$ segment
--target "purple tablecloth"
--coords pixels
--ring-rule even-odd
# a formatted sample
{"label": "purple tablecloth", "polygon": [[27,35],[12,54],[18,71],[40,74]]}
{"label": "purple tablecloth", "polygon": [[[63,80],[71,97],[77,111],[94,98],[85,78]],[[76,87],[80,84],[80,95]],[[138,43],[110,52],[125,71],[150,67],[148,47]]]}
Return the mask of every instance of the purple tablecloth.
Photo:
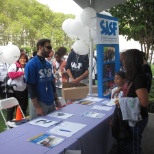
{"label": "purple tablecloth", "polygon": [[[61,136],[61,137],[66,139],[64,141],[58,145],[53,148],[49,148],[34,144],[34,143],[27,142],[28,139],[41,133],[44,133],[50,129],[55,126],[47,128],[31,125],[28,123],[22,125],[16,128],[0,133],[0,153],[3,154],[10,154],[14,153],[19,154],[45,154],[43,153],[50,154],[62,154],[64,150],[64,149],[75,150],[81,150],[83,154],[107,154],[111,148],[113,144],[114,140],[111,135],[111,129],[109,124],[114,110],[114,106],[111,111],[107,111],[93,110],[91,108],[92,106],[83,105],[79,104],[71,104],[61,109],[60,111],[74,114],[75,115],[71,117],[62,121],[66,121],[79,123],[86,124],[86,127],[85,127],[70,137],[69,138]],[[106,114],[103,118],[99,119],[90,118],[81,116],[80,115],[86,111],[91,111],[89,110],[97,112],[104,113]],[[60,121],[61,119],[49,117],[50,116],[46,116],[44,117],[48,119]],[[97,104],[98,106],[102,103],[98,102]]]}

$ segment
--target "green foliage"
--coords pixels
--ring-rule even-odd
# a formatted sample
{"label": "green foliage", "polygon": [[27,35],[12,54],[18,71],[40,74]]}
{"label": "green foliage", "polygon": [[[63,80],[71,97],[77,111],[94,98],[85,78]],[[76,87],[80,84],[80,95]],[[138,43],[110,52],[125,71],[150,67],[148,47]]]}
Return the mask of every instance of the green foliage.
{"label": "green foliage", "polygon": [[[153,79],[150,93],[149,94],[149,98],[150,104],[149,102],[148,110],[150,113],[154,113],[154,78]],[[154,65],[151,65],[152,73],[154,77],[154,66]]]}
{"label": "green foliage", "polygon": [[21,46],[29,46],[33,49],[36,45],[36,42],[41,38],[47,38],[51,39],[53,48],[57,48],[60,46],[65,46],[69,48],[70,48],[73,42],[72,40],[67,37],[61,27],[64,20],[68,18],[74,18],[74,16],[72,15],[65,15],[61,13],[55,13],[48,8],[50,7],[41,4],[36,1],[37,0],[10,0],[4,1],[0,0],[0,5],[2,9],[0,11],[0,45],[6,45],[10,40],[14,44],[21,48]]}
{"label": "green foliage", "polygon": [[111,14],[119,19],[119,31],[121,35],[126,35],[128,36],[127,39],[131,39],[132,38],[135,40],[140,42],[142,46],[141,45],[142,49],[141,50],[146,52],[147,56],[149,55],[149,50],[154,44],[154,38],[153,40],[154,32],[154,17],[153,19],[154,13],[154,1],[152,0],[127,0],[127,2],[121,5],[119,5],[110,9],[110,12]]}

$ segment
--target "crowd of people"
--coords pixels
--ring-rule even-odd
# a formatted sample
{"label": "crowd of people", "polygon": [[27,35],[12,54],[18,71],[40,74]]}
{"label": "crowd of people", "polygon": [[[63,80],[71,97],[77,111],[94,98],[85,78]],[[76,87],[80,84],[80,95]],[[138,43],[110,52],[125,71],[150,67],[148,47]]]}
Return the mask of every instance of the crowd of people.
{"label": "crowd of people", "polygon": [[[24,49],[20,49],[20,56],[18,60],[14,63],[9,66],[8,64],[0,64],[0,89],[1,99],[11,97],[15,97],[18,101],[25,116],[27,111],[28,105],[28,97],[30,97],[29,110],[30,121],[31,120],[39,116],[45,115],[53,111],[58,107],[58,108],[62,107],[59,101],[58,97],[62,97],[62,86],[64,82],[71,82],[75,84],[80,82],[88,84],[88,78],[89,70],[88,72],[89,64],[89,60],[88,55],[79,55],[75,53],[72,48],[67,60],[65,56],[67,53],[67,49],[64,47],[59,47],[55,53],[52,47],[50,39],[42,39],[37,42],[37,51],[34,51],[32,57],[28,59],[28,57]],[[7,110],[7,120],[9,121],[13,119],[15,108],[11,108]]]}
{"label": "crowd of people", "polygon": [[[61,104],[58,98],[62,96],[62,83],[67,82],[71,82],[75,84],[79,83],[83,83],[88,84],[89,66],[89,59],[88,55],[79,55],[72,49],[67,59],[64,58],[68,50],[64,47],[60,47],[55,53],[53,50],[51,42],[49,39],[42,39],[37,42],[37,51],[33,52],[33,57],[28,60],[26,53],[22,49],[19,59],[13,64],[9,66],[6,64],[0,64],[0,90],[1,98],[12,97],[16,97],[25,115],[27,110],[28,104],[28,97],[30,97],[29,112],[30,120],[47,114],[56,110],[56,107],[61,108]],[[122,53],[120,58],[121,62],[121,69],[115,73],[114,80],[116,87],[112,91],[111,97],[116,99],[115,104],[116,102],[117,107],[122,109],[120,105],[121,98],[138,98],[140,105],[140,110],[141,118],[133,127],[129,125],[126,126],[130,134],[130,138],[120,140],[118,138],[118,151],[120,154],[125,153],[130,153],[141,154],[141,144],[142,134],[148,122],[148,113],[147,109],[148,105],[148,94],[150,91],[152,78],[152,74],[150,66],[146,62],[145,53],[136,49],[130,49]],[[7,119],[8,121],[13,119],[15,108],[11,108],[7,110]],[[6,91],[6,84],[4,80],[6,75],[8,76],[7,85],[10,89]],[[94,67],[97,63],[95,57],[94,59]],[[93,76],[95,80],[96,73],[94,73]],[[95,84],[95,81],[92,82]]]}

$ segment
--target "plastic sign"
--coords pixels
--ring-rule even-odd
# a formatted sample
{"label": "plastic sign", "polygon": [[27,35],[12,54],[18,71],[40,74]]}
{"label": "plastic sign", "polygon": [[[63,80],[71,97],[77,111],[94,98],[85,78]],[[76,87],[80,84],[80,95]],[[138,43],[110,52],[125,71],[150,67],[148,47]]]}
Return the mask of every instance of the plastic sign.
{"label": "plastic sign", "polygon": [[101,34],[106,35],[114,35],[115,36],[116,35],[117,27],[117,22],[108,21],[106,20],[107,21],[103,20],[100,22],[100,24],[101,30],[102,28]]}
{"label": "plastic sign", "polygon": [[98,14],[97,17],[97,30],[96,34],[97,32],[96,44],[119,44],[119,32],[118,19],[114,17]]}

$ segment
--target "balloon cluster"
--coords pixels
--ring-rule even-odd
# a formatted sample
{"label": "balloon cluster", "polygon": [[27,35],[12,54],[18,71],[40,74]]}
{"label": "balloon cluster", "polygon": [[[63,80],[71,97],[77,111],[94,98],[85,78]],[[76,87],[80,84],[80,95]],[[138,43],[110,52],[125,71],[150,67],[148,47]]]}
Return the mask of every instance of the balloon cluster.
{"label": "balloon cluster", "polygon": [[[74,19],[69,18],[65,20],[62,24],[62,28],[67,35],[72,39],[74,39],[76,40],[72,46],[73,50],[77,53],[81,55],[83,55],[88,54],[89,50],[89,45],[92,40],[94,44],[96,41],[96,21],[97,17],[96,16],[96,12],[93,8],[89,7],[88,7],[84,9],[83,10],[80,15],[81,16],[76,16],[76,18]],[[108,13],[104,11],[100,14],[102,14],[110,16],[111,14]]]}
{"label": "balloon cluster", "polygon": [[10,44],[6,45],[8,46],[0,46],[0,63],[6,63],[10,64],[14,63],[18,60],[20,55],[20,51],[18,47],[14,45]]}

